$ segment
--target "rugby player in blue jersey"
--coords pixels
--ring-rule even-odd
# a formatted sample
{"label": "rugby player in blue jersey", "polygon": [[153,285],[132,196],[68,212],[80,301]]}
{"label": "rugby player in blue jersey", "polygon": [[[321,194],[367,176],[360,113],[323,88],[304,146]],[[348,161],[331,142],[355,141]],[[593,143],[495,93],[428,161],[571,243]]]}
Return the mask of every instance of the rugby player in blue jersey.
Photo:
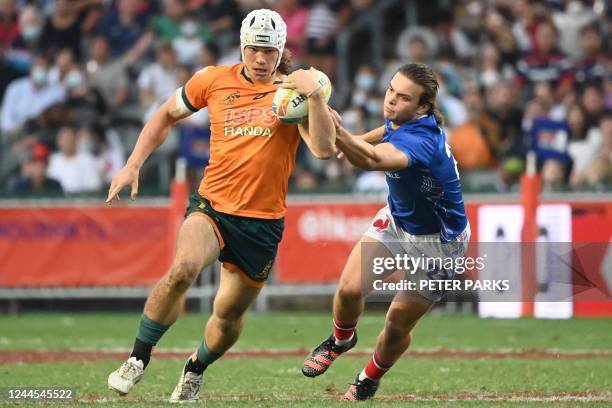
{"label": "rugby player in blue jersey", "polygon": [[[340,118],[336,116],[337,146],[354,166],[367,170],[385,171],[389,191],[388,204],[378,212],[367,231],[351,252],[334,297],[333,308],[334,333],[316,348],[305,360],[302,371],[307,377],[315,377],[324,373],[338,356],[352,348],[357,342],[356,324],[364,308],[364,298],[373,288],[372,284],[377,277],[371,272],[376,259],[404,257],[457,260],[464,255],[470,235],[469,223],[466,216],[457,167],[443,130],[443,119],[436,107],[436,96],[440,86],[432,69],[423,64],[406,64],[400,68],[391,80],[384,99],[385,125],[360,137],[354,137],[340,126]],[[445,292],[426,285],[421,287],[421,281],[443,281],[454,276],[455,270],[425,263],[418,265],[412,264],[412,273],[405,274],[419,285],[413,290],[398,292],[387,312],[384,327],[378,337],[373,356],[343,397],[349,400],[365,400],[373,397],[383,376],[408,348],[411,340],[411,331],[417,322]]]}

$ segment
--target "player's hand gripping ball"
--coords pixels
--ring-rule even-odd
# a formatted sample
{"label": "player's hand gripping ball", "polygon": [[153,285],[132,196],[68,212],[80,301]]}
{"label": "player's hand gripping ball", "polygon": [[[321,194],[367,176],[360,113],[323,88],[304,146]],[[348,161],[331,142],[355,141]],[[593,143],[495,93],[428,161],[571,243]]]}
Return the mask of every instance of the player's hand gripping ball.
{"label": "player's hand gripping ball", "polygon": [[[308,117],[308,99],[306,95],[301,94],[294,89],[279,87],[276,92],[273,99],[272,109],[281,122],[286,123],[299,123]],[[328,77],[322,71],[314,70],[316,77],[317,86],[322,88],[326,102],[329,101],[332,90],[331,83]]]}

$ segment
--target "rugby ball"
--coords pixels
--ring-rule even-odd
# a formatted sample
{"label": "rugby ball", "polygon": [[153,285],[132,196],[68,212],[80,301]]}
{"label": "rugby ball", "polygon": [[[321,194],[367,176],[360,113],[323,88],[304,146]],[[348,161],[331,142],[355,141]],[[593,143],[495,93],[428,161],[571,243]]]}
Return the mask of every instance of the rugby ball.
{"label": "rugby ball", "polygon": [[[301,123],[308,115],[308,98],[292,89],[278,87],[275,93],[272,106],[273,111],[282,123]],[[331,83],[328,77],[322,72],[317,70],[317,81],[323,90],[326,102],[329,101],[332,90]]]}

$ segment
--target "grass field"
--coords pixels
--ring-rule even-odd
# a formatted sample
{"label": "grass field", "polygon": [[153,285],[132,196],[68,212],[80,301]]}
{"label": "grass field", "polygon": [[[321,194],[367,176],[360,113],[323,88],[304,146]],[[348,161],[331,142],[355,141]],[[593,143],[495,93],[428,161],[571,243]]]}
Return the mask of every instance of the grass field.
{"label": "grass field", "polygon": [[[612,406],[612,320],[494,320],[463,316],[429,315],[415,329],[412,352],[403,357],[383,380],[376,401],[360,405],[425,407],[432,406],[474,407],[487,406]],[[74,387],[80,406],[158,406],[165,402],[176,383],[184,359],[199,342],[206,315],[186,314],[162,339],[143,380],[129,396],[121,398],[106,389],[106,375],[118,366],[131,345],[139,316],[131,314],[39,314],[0,318],[0,389],[10,387]],[[247,318],[244,334],[231,353],[210,367],[206,372],[201,404],[208,407],[249,406],[317,407],[347,405],[337,401],[366,362],[383,320],[383,314],[366,314],[358,325],[360,340],[356,349],[339,359],[326,375],[313,380],[303,376],[299,369],[307,352],[329,334],[332,325],[328,314],[276,313],[252,314]]]}

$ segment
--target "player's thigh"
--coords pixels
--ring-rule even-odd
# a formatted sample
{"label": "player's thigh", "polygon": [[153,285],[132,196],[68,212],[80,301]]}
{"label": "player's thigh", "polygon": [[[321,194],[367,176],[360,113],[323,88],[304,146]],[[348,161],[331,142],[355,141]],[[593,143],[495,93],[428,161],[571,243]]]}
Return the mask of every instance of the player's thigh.
{"label": "player's thigh", "polygon": [[185,269],[194,270],[198,273],[206,266],[212,264],[219,255],[220,249],[218,240],[213,228],[208,220],[204,217],[194,215],[186,218],[180,228],[173,260],[173,267],[180,269]]}
{"label": "player's thigh", "polygon": [[215,317],[225,320],[239,320],[256,298],[261,289],[248,284],[244,280],[240,275],[243,272],[234,270],[230,271],[224,267],[221,268],[220,283],[214,302],[213,311]]}
{"label": "player's thigh", "polygon": [[373,289],[373,282],[378,279],[382,279],[394,271],[389,271],[379,274],[374,273],[374,265],[377,259],[386,259],[392,256],[390,251],[386,248],[384,244],[374,238],[364,235],[360,240],[353,248],[343,270],[339,283],[339,290],[349,293],[360,293],[364,296]]}

